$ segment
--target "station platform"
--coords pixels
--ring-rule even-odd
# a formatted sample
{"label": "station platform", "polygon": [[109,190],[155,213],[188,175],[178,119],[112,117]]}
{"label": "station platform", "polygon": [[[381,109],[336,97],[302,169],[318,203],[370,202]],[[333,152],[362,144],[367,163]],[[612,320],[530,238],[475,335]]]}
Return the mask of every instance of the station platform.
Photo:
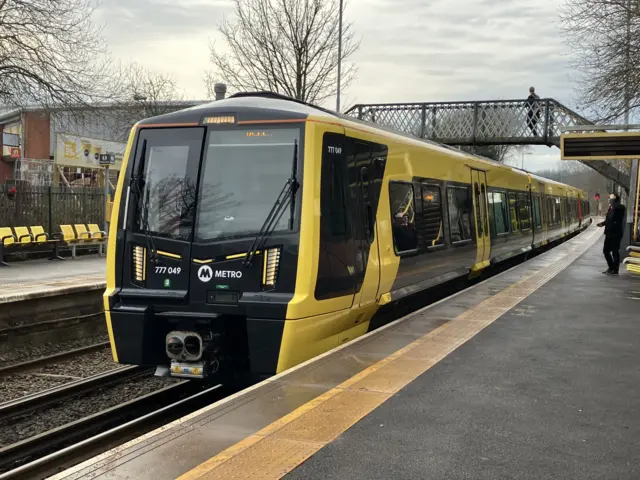
{"label": "station platform", "polygon": [[0,267],[0,304],[83,291],[101,289],[106,288],[106,258],[93,256],[61,261],[43,259],[11,264],[7,267]]}
{"label": "station platform", "polygon": [[51,477],[55,479],[254,479],[285,478],[360,479],[479,479],[512,478],[613,479],[640,478],[640,319],[640,281],[622,273],[619,277],[603,275],[602,230],[592,226],[576,237],[535,258],[296,367]]}

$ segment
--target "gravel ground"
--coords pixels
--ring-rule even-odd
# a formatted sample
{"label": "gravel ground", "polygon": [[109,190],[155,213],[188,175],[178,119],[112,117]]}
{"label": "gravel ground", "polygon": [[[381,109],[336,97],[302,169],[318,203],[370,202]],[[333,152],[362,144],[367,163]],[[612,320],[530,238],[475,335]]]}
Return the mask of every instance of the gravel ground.
{"label": "gravel ground", "polygon": [[30,360],[63,352],[91,345],[109,341],[107,333],[104,334],[87,337],[81,339],[63,342],[58,342],[24,346],[19,349],[12,348],[10,344],[4,344],[0,345],[0,366],[8,366],[17,363],[21,363]]}
{"label": "gravel ground", "polygon": [[[109,347],[103,350],[87,354],[26,372],[8,376],[0,377],[0,403],[57,386],[66,383],[100,373],[109,370],[122,367],[114,362]],[[66,377],[46,376],[48,375],[63,375]]]}
{"label": "gravel ground", "polygon": [[162,388],[179,380],[164,377],[146,376],[121,384],[106,388],[68,400],[56,406],[18,418],[13,418],[4,422],[0,422],[0,448],[90,415]]}

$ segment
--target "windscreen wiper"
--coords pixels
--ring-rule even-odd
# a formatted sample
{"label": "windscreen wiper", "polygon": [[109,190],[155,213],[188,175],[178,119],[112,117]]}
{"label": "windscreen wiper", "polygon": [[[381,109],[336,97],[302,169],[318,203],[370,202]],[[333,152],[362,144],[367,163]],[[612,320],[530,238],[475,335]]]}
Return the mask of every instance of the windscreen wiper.
{"label": "windscreen wiper", "polygon": [[246,255],[243,261],[243,266],[247,267],[250,266],[254,257],[266,238],[272,233],[285,210],[288,205],[291,205],[289,224],[289,228],[293,230],[293,221],[295,210],[295,195],[299,186],[297,179],[297,167],[298,147],[297,140],[294,140],[294,152],[293,156],[291,177],[288,179],[271,209],[253,243]]}
{"label": "windscreen wiper", "polygon": [[[140,229],[145,238],[149,252],[150,262],[155,263],[156,259],[156,251],[154,241],[150,231],[150,228],[148,220],[149,204],[149,195],[147,195],[145,203],[141,204],[143,197],[143,193],[140,187],[142,181],[140,175],[136,176],[134,175],[131,179],[130,186],[133,187],[133,191],[136,198],[136,204],[140,213]],[[141,151],[141,162],[137,172],[144,172],[145,160],[147,145],[147,141],[145,138]]]}

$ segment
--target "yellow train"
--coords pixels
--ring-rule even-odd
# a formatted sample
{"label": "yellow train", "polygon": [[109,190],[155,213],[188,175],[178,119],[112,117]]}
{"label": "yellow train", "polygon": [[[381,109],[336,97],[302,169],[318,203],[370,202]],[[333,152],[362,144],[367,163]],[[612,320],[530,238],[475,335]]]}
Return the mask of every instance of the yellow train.
{"label": "yellow train", "polygon": [[141,121],[131,131],[116,192],[110,228],[107,281],[104,304],[114,359],[119,363],[158,366],[157,374],[199,378],[240,374],[272,375],[353,339],[380,325],[380,307],[402,302],[450,279],[474,276],[491,265],[554,242],[583,229],[591,221],[585,194],[577,189],[435,143],[423,141],[271,93],[240,94],[213,103]]}

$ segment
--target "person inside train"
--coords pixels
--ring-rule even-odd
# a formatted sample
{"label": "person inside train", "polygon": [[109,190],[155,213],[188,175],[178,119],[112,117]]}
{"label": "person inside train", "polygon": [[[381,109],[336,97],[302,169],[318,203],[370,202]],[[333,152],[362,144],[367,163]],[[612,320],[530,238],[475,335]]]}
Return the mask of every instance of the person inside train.
{"label": "person inside train", "polygon": [[412,225],[406,212],[399,212],[395,215],[392,228],[395,242],[399,252],[414,250],[417,245],[417,236],[415,230]]}
{"label": "person inside train", "polygon": [[608,265],[608,269],[602,273],[610,275],[616,275],[619,273],[620,259],[620,246],[624,231],[626,207],[621,204],[620,196],[614,192],[610,196],[610,206],[604,221],[598,224],[599,227],[604,227],[605,242],[604,243],[603,252]]}

